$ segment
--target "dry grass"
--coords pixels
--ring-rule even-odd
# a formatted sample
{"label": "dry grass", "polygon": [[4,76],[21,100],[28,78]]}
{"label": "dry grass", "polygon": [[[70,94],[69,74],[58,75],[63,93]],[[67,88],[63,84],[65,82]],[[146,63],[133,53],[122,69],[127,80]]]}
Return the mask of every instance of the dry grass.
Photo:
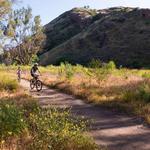
{"label": "dry grass", "polygon": [[[141,117],[145,118],[146,121],[150,123],[150,77],[149,79],[150,70],[134,70],[124,69],[118,70],[116,69],[108,73],[106,77],[102,80],[97,80],[97,77],[87,73],[89,69],[81,66],[72,67],[69,73],[65,70],[65,66],[53,67],[55,66],[50,66],[46,68],[41,67],[42,73],[41,80],[47,85],[52,88],[56,88],[62,91],[80,98],[84,99],[86,102],[93,103],[114,109],[116,110],[125,111],[128,113],[133,113]],[[23,77],[27,79],[31,78],[28,70],[26,69]],[[72,74],[68,77],[66,76]]]}
{"label": "dry grass", "polygon": [[[147,76],[148,72],[150,71],[142,70],[115,70],[115,71],[109,74],[106,79],[100,82],[100,85],[94,77],[89,77],[84,71],[80,71],[80,74],[77,70],[71,78],[72,79],[67,79],[60,74],[59,73],[54,75],[50,73],[43,73],[41,80],[47,85],[52,88],[56,88],[62,91],[75,96],[83,99],[87,102],[91,103],[91,102],[96,104],[110,108],[114,110],[124,111],[128,113],[133,113],[142,117],[149,123],[150,123],[150,90],[147,88],[143,88],[143,91],[140,89],[144,86],[150,87],[150,80]],[[146,74],[146,78],[145,79],[145,74]],[[141,93],[144,92],[146,93]]]}

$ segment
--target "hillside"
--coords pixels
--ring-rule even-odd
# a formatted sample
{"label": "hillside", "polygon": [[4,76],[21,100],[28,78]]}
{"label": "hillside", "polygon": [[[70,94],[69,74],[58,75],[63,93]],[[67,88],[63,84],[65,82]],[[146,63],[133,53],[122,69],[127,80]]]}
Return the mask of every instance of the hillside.
{"label": "hillside", "polygon": [[67,40],[68,40],[72,37],[79,33],[89,26],[92,22],[92,18],[96,13],[96,11],[94,10],[84,9],[80,10],[79,8],[75,8],[71,10],[66,12],[55,19],[51,22],[44,26],[45,33],[47,37],[46,42],[46,44],[44,50],[38,54],[42,54],[47,51],[48,51],[53,48],[61,44]]}
{"label": "hillside", "polygon": [[68,61],[74,64],[78,63],[81,64],[86,64],[90,62],[92,58],[99,59],[105,62],[112,60],[119,66],[120,65],[128,67],[138,68],[143,67],[149,67],[150,65],[150,10],[146,9],[131,8],[121,7],[113,8],[101,10],[94,10],[79,8],[74,9],[65,13],[54,20],[45,26],[45,31],[47,38],[45,50],[40,53],[40,63],[43,65],[54,64],[58,64],[62,61]]}

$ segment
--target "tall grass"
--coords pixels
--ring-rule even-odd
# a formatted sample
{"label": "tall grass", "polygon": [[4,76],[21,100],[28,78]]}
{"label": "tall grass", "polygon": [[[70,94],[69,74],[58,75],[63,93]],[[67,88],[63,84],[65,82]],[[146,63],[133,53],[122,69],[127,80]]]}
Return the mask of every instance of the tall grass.
{"label": "tall grass", "polygon": [[12,75],[2,71],[0,73],[0,89],[1,91],[6,90],[13,91],[17,89],[18,87],[18,85],[17,80],[12,77]]}
{"label": "tall grass", "polygon": [[142,83],[133,91],[129,90],[125,92],[124,97],[125,100],[128,101],[134,100],[139,101],[141,101],[142,103],[142,101],[146,103],[150,103],[150,84],[148,82],[144,82]]}

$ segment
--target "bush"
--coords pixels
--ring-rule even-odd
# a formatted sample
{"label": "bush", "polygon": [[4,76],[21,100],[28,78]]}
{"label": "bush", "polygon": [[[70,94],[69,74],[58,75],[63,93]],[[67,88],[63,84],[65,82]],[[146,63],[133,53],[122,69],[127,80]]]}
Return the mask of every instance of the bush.
{"label": "bush", "polygon": [[[31,125],[32,123],[32,128],[29,130],[32,130],[32,134],[34,135],[34,139],[30,146],[30,149],[37,149],[48,150],[46,149],[58,150],[63,149],[61,150],[71,149],[80,150],[82,146],[82,148],[87,150],[96,149],[96,145],[93,145],[92,142],[85,137],[81,134],[85,129],[85,123],[82,123],[84,122],[78,120],[72,119],[71,118],[69,111],[63,111],[61,112],[54,108],[50,109],[42,111],[43,110],[39,109],[39,112],[35,114],[30,114],[29,121]],[[91,149],[90,149],[85,145],[87,144],[89,145]]]}
{"label": "bush", "polygon": [[103,63],[99,60],[94,59],[90,62],[88,70],[84,72],[89,76],[90,80],[94,77],[96,80],[99,86],[100,86],[102,82],[106,79],[111,72],[112,71],[117,68],[116,67],[116,66],[114,62],[112,61],[111,61],[107,64]]}
{"label": "bush", "polygon": [[4,101],[0,103],[0,141],[6,141],[11,137],[17,137],[21,135],[26,129],[27,128],[27,124],[25,122],[22,111],[20,110],[14,105],[10,103],[8,103]]}
{"label": "bush", "polygon": [[114,62],[112,61],[110,61],[107,65],[106,63],[104,67],[108,70],[112,70],[116,69],[116,66]]}
{"label": "bush", "polygon": [[65,71],[66,79],[70,80],[73,76],[74,74],[73,66],[71,64],[67,63],[65,63]]}
{"label": "bush", "polygon": [[139,101],[143,101],[147,103],[149,103],[150,101],[150,85],[145,83],[143,83],[143,84],[139,86],[136,90],[132,91],[128,91],[124,93],[124,99],[127,101],[137,100],[136,101],[138,100]]}
{"label": "bush", "polygon": [[100,60],[94,59],[93,58],[89,64],[89,67],[92,68],[100,68],[104,65],[103,64]]}
{"label": "bush", "polygon": [[37,55],[33,55],[32,58],[32,64],[39,62],[39,57]]}
{"label": "bush", "polygon": [[72,65],[67,62],[63,63],[62,62],[59,70],[59,74],[58,72],[59,76],[63,77],[61,76],[63,76],[66,78],[64,79],[71,80],[72,76],[73,78],[74,73],[74,69]]}
{"label": "bush", "polygon": [[[0,146],[6,147],[11,143],[10,140],[14,142],[14,139],[16,139],[16,148],[23,149],[28,149],[33,150],[37,149],[42,150],[49,150],[47,149],[56,150],[67,150],[71,149],[76,150],[98,150],[98,148],[91,139],[84,135],[83,134],[86,128],[85,121],[73,118],[70,114],[70,110],[61,110],[54,108],[45,109],[41,109],[35,102],[25,102],[21,104],[17,102],[6,101],[0,102]],[[11,148],[13,147],[8,147]]]}
{"label": "bush", "polygon": [[140,87],[139,87],[137,95],[138,95],[139,99],[140,99],[146,102],[150,102],[150,85],[146,84],[144,84]]}

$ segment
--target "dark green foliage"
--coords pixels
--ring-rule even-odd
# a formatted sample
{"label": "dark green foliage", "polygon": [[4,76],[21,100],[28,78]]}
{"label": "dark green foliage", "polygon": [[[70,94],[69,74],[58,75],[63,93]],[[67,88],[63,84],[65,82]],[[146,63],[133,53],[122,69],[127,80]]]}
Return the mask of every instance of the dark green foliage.
{"label": "dark green foliage", "polygon": [[89,63],[89,67],[94,68],[100,68],[104,65],[103,64],[100,60],[95,59],[91,59],[93,60]]}

